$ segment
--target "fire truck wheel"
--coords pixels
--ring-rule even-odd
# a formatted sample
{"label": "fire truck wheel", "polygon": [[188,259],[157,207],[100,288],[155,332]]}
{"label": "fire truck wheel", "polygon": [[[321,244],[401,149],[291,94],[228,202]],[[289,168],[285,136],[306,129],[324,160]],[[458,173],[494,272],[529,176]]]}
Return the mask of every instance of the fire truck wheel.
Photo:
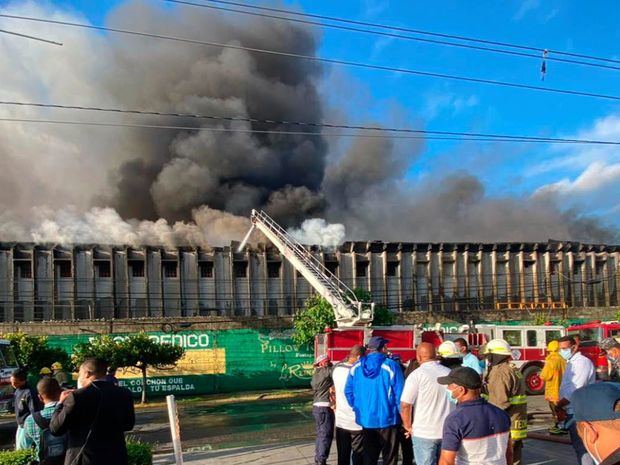
{"label": "fire truck wheel", "polygon": [[523,370],[523,374],[525,381],[526,387],[526,391],[528,395],[539,395],[544,394],[544,381],[540,377],[541,367],[536,365],[531,365]]}

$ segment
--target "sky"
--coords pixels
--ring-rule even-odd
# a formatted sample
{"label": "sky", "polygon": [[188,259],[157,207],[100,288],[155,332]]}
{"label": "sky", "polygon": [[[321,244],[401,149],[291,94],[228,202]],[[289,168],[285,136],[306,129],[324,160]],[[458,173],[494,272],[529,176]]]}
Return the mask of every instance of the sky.
{"label": "sky", "polygon": [[[321,89],[330,109],[323,118],[329,123],[331,117],[361,124],[370,123],[444,131],[463,131],[551,137],[575,137],[620,141],[620,101],[557,94],[338,66],[327,66]],[[490,1],[464,2],[460,1],[344,0],[336,2],[303,0],[294,2],[285,0],[277,5],[307,12],[431,31],[620,59],[620,30],[617,26],[620,9],[619,2],[571,2],[556,0]],[[543,192],[554,192],[565,206],[597,214],[610,223],[620,224],[617,213],[620,207],[620,148],[606,147],[433,141],[428,140],[421,153],[413,153],[407,177],[422,180],[439,171],[466,171],[478,175],[490,195],[535,196]],[[476,51],[325,28],[321,32],[319,56],[381,65],[620,96],[620,71],[548,61],[544,83],[540,74],[541,60]],[[119,1],[76,0],[50,2],[86,18],[94,24],[102,25]],[[171,5],[159,0],[152,0],[166,8],[193,8],[188,6]],[[275,4],[257,0],[256,5],[271,6]]]}

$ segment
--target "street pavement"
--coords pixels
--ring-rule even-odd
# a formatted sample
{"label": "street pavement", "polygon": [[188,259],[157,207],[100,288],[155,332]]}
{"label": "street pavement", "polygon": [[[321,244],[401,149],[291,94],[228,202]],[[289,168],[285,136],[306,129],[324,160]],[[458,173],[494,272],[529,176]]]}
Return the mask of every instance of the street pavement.
{"label": "street pavement", "polygon": [[[214,422],[207,421],[203,433],[202,445],[197,445],[195,441],[185,442],[184,463],[190,465],[202,465],[281,464],[313,464],[314,444],[312,440],[313,427],[311,418],[302,408],[288,410],[274,409],[288,420],[283,424],[279,414],[275,419],[264,415],[267,410],[275,406],[267,402],[267,409],[253,410],[251,417],[235,411],[235,417],[242,421],[257,420],[256,416],[262,416],[264,436],[260,438],[263,442],[259,444],[258,430],[254,427],[246,431],[242,442],[237,437],[237,447],[226,447],[230,442],[215,442],[214,438],[225,434],[225,429],[234,434],[239,434],[237,422],[221,425],[218,421]],[[529,430],[538,438],[545,438],[549,440],[527,439],[524,445],[523,465],[578,465],[572,449],[565,437],[552,437],[545,434],[551,419],[547,404],[542,396],[528,398],[528,411],[530,415]],[[154,465],[174,465],[174,457],[170,454],[156,455]],[[336,452],[334,443],[328,464],[336,464]],[[185,436],[182,417],[181,435]],[[281,404],[287,405],[291,400],[284,400]],[[297,403],[300,399],[293,399],[293,403]],[[191,431],[191,437],[198,432]],[[209,424],[215,431],[210,432]]]}
{"label": "street pavement", "polygon": [[[293,464],[297,465],[308,464],[313,464],[314,443],[306,441],[276,445],[269,445],[201,452],[188,453],[184,454],[184,463],[188,465],[240,465],[249,464],[258,465],[269,464],[276,465]],[[523,452],[523,465],[578,465],[571,446],[557,443],[538,440],[526,440]],[[174,458],[170,455],[162,455],[155,458],[154,465],[174,465]],[[336,464],[335,443],[328,464]]]}

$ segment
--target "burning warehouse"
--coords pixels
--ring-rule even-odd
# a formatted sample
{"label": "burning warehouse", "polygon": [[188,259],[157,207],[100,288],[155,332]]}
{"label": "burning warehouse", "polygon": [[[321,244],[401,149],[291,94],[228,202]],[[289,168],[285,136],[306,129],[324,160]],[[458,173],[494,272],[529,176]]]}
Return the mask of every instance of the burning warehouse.
{"label": "burning warehouse", "polygon": [[[60,246],[26,243],[1,243],[0,248],[0,318],[4,321],[25,321],[218,315],[292,315],[314,291],[275,248],[260,245],[237,254],[235,246],[212,248],[185,247],[173,248],[147,246],[138,247],[91,245]],[[396,312],[431,311],[446,313],[468,310],[527,308],[551,309],[578,306],[614,306],[620,302],[618,283],[619,246],[593,245],[566,242],[481,244],[477,243],[346,242],[336,249],[313,247],[308,248],[324,265],[350,287],[369,290],[376,302]]]}

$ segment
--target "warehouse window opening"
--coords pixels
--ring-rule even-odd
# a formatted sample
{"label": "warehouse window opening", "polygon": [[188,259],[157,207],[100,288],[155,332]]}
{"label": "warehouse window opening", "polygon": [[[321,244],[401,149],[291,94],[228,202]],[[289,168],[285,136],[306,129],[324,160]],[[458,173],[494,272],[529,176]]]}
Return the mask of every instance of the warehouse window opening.
{"label": "warehouse window opening", "polygon": [[57,277],[62,278],[72,278],[72,270],[71,261],[67,260],[57,260],[55,263],[55,273]]}
{"label": "warehouse window opening", "polygon": [[33,275],[32,272],[32,261],[15,261],[14,264],[14,277],[17,279],[31,279]]}
{"label": "warehouse window opening", "polygon": [[246,278],[247,276],[247,265],[248,265],[246,261],[241,261],[237,262],[233,262],[233,274],[235,278]]}
{"label": "warehouse window opening", "polygon": [[369,262],[357,262],[356,265],[356,277],[367,277],[368,271]]}
{"label": "warehouse window opening", "polygon": [[204,261],[199,263],[200,273],[200,277],[203,278],[213,278],[214,276],[213,270],[214,270],[214,262]]}
{"label": "warehouse window opening", "polygon": [[131,270],[131,275],[135,278],[140,277],[144,277],[145,275],[145,266],[144,261],[140,260],[133,260],[129,261],[129,266]]}
{"label": "warehouse window opening", "polygon": [[106,260],[102,261],[96,261],[95,264],[96,276],[100,278],[110,278],[111,276],[111,262]]}
{"label": "warehouse window opening", "polygon": [[391,262],[387,262],[386,273],[387,277],[394,277],[398,276],[399,266],[399,262],[395,261],[389,261]]}
{"label": "warehouse window opening", "polygon": [[178,276],[178,268],[177,263],[176,261],[173,261],[169,262],[164,262],[163,265],[164,277],[169,278],[177,278]]}
{"label": "warehouse window opening", "polygon": [[268,277],[271,278],[279,278],[280,276],[281,262],[268,262],[267,265],[267,269]]}

